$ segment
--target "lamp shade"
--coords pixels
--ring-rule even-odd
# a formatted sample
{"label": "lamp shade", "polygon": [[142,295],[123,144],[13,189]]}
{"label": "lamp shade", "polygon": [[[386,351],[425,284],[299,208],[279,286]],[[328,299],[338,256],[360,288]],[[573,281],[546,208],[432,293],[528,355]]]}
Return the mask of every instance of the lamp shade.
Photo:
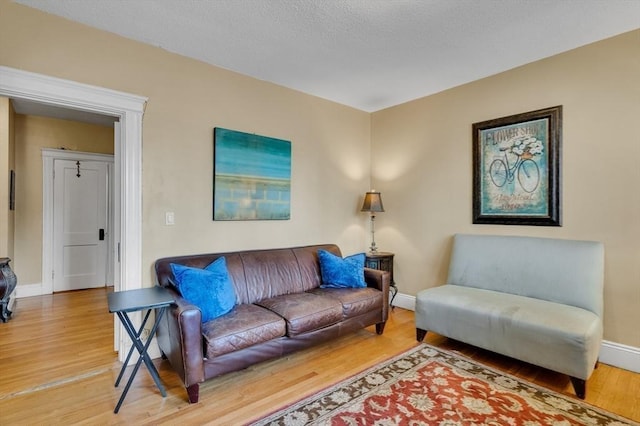
{"label": "lamp shade", "polygon": [[364,199],[363,205],[361,211],[366,212],[384,212],[384,210],[380,192],[374,191],[373,190],[366,193]]}

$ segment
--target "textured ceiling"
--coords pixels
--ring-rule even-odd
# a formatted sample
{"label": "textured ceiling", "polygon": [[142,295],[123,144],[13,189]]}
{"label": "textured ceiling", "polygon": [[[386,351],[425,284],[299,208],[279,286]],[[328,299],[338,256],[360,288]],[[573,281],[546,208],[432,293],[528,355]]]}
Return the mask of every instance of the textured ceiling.
{"label": "textured ceiling", "polygon": [[250,76],[370,112],[425,96],[640,27],[640,0],[288,0],[13,0],[19,3]]}

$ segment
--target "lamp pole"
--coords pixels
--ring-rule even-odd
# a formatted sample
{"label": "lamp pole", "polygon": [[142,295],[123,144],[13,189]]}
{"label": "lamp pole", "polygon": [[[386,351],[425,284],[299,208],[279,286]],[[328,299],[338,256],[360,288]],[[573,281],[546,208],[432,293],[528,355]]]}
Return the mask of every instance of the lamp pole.
{"label": "lamp pole", "polygon": [[371,230],[372,242],[370,248],[370,252],[375,253],[378,251],[375,240],[375,231],[374,227],[375,219],[375,213],[371,211]]}

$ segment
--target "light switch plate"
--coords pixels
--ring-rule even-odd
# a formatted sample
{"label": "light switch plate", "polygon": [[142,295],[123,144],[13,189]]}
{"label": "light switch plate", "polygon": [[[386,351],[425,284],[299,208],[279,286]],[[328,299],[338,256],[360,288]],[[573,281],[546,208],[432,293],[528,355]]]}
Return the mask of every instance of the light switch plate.
{"label": "light switch plate", "polygon": [[165,215],[165,224],[169,226],[175,224],[175,216],[174,212],[166,212]]}

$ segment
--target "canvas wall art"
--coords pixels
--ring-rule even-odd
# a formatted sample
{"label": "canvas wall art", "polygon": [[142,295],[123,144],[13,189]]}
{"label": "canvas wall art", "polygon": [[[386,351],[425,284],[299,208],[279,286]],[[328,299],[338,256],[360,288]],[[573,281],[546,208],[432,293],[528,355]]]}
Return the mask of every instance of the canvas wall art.
{"label": "canvas wall art", "polygon": [[214,173],[213,220],[290,220],[291,176],[291,142],[284,140],[216,127],[214,131]]}

